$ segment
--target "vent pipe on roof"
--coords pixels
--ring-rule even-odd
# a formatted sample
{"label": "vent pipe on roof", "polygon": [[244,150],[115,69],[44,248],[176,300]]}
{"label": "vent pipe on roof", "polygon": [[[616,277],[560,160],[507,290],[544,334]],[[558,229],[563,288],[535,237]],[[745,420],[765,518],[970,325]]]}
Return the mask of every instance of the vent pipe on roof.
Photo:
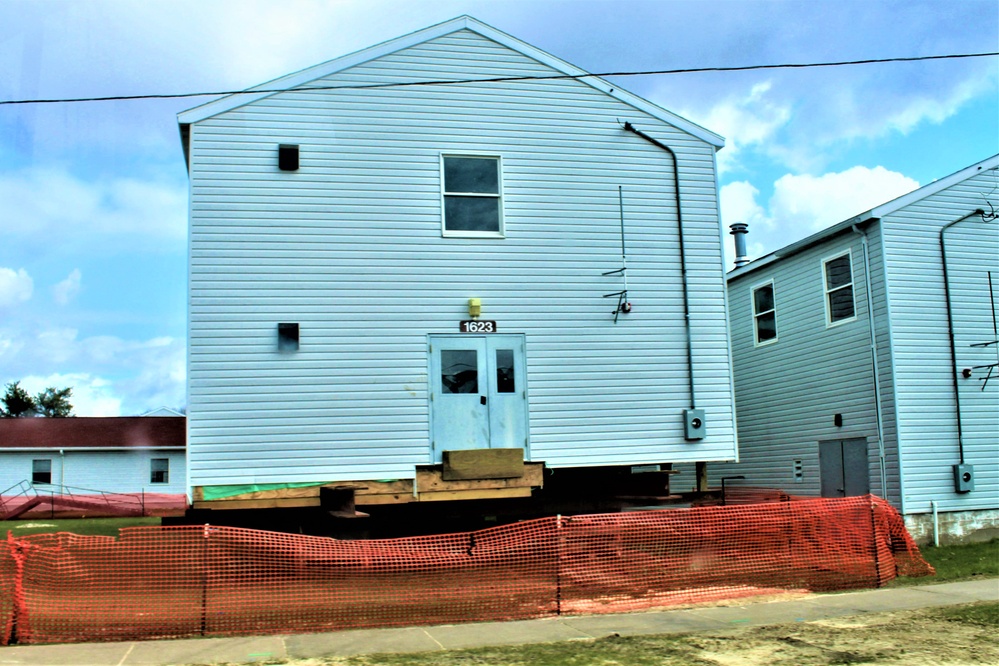
{"label": "vent pipe on roof", "polygon": [[730,233],[734,236],[735,248],[735,255],[734,264],[736,268],[742,267],[750,262],[747,255],[746,242],[746,236],[748,233],[748,224],[739,222],[730,225]]}

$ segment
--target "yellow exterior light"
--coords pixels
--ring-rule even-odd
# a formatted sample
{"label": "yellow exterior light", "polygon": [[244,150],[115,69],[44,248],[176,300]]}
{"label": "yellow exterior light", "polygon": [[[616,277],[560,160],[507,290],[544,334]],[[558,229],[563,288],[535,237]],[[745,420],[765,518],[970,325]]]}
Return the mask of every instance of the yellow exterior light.
{"label": "yellow exterior light", "polygon": [[468,313],[470,317],[475,318],[479,317],[481,313],[481,299],[477,298],[470,298],[468,302]]}

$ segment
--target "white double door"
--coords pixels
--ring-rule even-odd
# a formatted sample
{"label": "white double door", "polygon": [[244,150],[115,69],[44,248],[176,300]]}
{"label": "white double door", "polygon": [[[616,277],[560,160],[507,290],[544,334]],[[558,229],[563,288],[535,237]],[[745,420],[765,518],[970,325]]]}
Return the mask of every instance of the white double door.
{"label": "white double door", "polygon": [[490,448],[521,448],[528,449],[528,419],[524,341],[524,335],[433,335],[429,337],[432,453],[435,461],[440,463],[442,451]]}

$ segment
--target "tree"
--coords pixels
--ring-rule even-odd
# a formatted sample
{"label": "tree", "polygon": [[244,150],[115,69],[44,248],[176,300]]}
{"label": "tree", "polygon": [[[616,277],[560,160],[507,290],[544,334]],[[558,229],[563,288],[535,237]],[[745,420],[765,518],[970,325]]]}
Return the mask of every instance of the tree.
{"label": "tree", "polygon": [[72,394],[72,388],[57,389],[52,387],[47,388],[33,397],[19,385],[19,380],[6,385],[5,395],[0,400],[0,417],[11,418],[17,418],[41,416],[46,417],[67,417],[72,416],[72,406],[68,399]]}
{"label": "tree", "polygon": [[72,393],[72,388],[57,389],[48,387],[34,398],[38,414],[44,417],[68,417],[72,415],[72,406],[68,400]]}
{"label": "tree", "polygon": [[35,401],[24,389],[19,386],[19,381],[6,384],[6,393],[0,401],[5,405],[0,411],[0,416],[8,418],[28,417],[36,415],[37,409]]}

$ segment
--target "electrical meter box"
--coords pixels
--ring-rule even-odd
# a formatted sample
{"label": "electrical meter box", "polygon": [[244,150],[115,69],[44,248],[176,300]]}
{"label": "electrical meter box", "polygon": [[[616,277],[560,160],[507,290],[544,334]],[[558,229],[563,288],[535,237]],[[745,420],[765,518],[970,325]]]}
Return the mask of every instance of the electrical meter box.
{"label": "electrical meter box", "polygon": [[706,427],[704,410],[700,409],[689,409],[684,411],[684,428],[685,438],[691,441],[703,439],[706,435]]}
{"label": "electrical meter box", "polygon": [[974,490],[974,469],[972,465],[968,464],[958,464],[953,466],[955,485],[955,491],[959,493],[966,493]]}

